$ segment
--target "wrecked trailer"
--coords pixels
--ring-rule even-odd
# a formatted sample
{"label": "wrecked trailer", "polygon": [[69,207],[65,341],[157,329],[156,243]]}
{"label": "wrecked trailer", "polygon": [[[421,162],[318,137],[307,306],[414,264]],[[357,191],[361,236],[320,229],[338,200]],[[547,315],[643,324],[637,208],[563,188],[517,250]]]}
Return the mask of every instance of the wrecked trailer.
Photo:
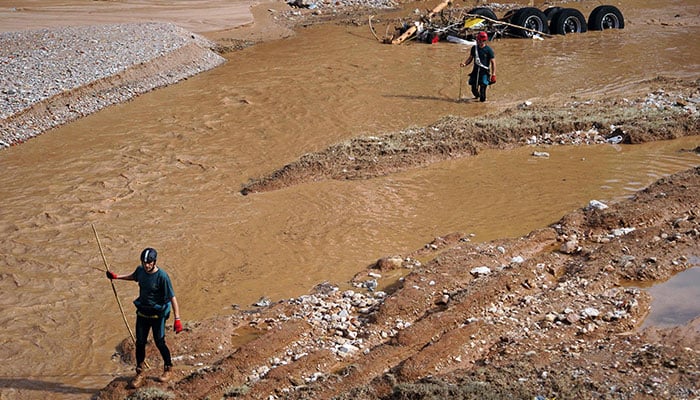
{"label": "wrecked trailer", "polygon": [[563,35],[577,33],[584,33],[590,30],[624,29],[624,17],[617,7],[610,5],[601,5],[594,8],[587,19],[579,10],[573,8],[557,7],[550,7],[544,10],[533,7],[525,7],[508,10],[500,19],[491,7],[478,7],[467,10],[451,8],[452,0],[445,0],[419,19],[395,28],[395,32],[380,39],[372,25],[372,16],[369,21],[370,29],[375,37],[382,43],[401,44],[408,40],[415,40],[426,43],[435,43],[439,41],[447,41],[466,44],[474,44],[474,35],[481,30],[487,32],[489,39],[510,37],[523,38],[536,38],[549,37],[554,34]]}

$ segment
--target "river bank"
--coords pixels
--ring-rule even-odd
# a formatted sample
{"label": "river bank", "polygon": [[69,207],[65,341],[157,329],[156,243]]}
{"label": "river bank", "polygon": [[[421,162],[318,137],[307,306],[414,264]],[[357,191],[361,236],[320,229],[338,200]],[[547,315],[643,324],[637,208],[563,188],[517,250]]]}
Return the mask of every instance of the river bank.
{"label": "river bank", "polygon": [[83,27],[68,27],[0,33],[0,85],[3,95],[0,99],[0,147],[6,147],[22,143],[48,130],[93,113],[111,105],[122,103],[156,88],[172,84],[222,64],[226,60],[211,50],[216,44],[172,24],[158,23],[97,25]]}
{"label": "river bank", "polygon": [[[353,279],[320,283],[312,294],[258,303],[263,307],[244,305],[220,318],[190,318],[195,299],[209,299],[217,290],[230,293],[205,309],[227,308],[250,277],[260,278],[259,260],[267,251],[278,265],[286,259],[270,245],[299,237],[292,245],[320,247],[309,226],[323,224],[317,213],[296,226],[288,221],[269,237],[250,236],[279,218],[280,202],[298,187],[310,197],[291,197],[310,209],[310,198],[320,197],[318,181],[354,182],[423,167],[432,161],[471,156],[453,144],[440,146],[440,140],[467,139],[475,151],[533,145],[533,152],[549,151],[556,141],[609,141],[617,124],[635,143],[697,134],[697,115],[694,111],[698,80],[660,77],[636,80],[611,95],[553,96],[527,107],[497,103],[480,111],[494,115],[507,108],[504,118],[493,116],[488,130],[475,129],[466,119],[446,116],[434,124],[389,133],[373,132],[336,145],[325,145],[332,126],[300,150],[260,162],[268,155],[241,145],[240,123],[220,123],[236,106],[271,106],[252,90],[238,92],[221,83],[209,89],[226,108],[198,107],[197,114],[213,114],[200,125],[192,123],[196,115],[177,118],[183,111],[139,103],[147,117],[108,131],[65,160],[56,155],[68,151],[60,148],[40,165],[49,169],[48,178],[20,179],[22,189],[30,182],[50,182],[48,193],[38,196],[33,211],[16,213],[22,218],[3,217],[4,244],[12,253],[6,260],[11,269],[2,282],[13,295],[37,284],[34,274],[68,288],[72,300],[62,315],[64,299],[50,300],[62,288],[37,288],[46,300],[39,305],[7,298],[2,321],[23,334],[8,342],[6,368],[37,370],[60,359],[53,349],[75,351],[80,366],[89,357],[108,358],[115,339],[92,351],[85,351],[85,338],[103,345],[101,337],[121,328],[103,273],[85,278],[86,287],[64,279],[67,269],[78,275],[80,264],[101,265],[92,242],[79,233],[91,221],[110,229],[105,236],[109,261],[132,266],[131,246],[141,246],[143,220],[154,222],[148,239],[164,245],[179,291],[187,301],[186,333],[167,336],[176,354],[176,379],[166,386],[149,379],[150,390],[183,398],[204,397],[356,398],[473,397],[509,397],[692,398],[697,396],[697,319],[677,328],[637,331],[651,299],[637,287],[697,266],[697,169],[662,179],[620,206],[608,201],[609,209],[585,208],[520,238],[485,241],[465,233],[440,229],[440,236],[418,249],[388,255]],[[43,383],[51,398],[63,393],[87,396],[84,384],[46,386],[47,376],[6,381],[4,392],[21,397]],[[133,363],[127,339],[114,359],[123,373],[97,396],[123,399]],[[297,172],[311,173],[307,181],[293,175],[258,193],[237,194],[247,177],[271,178],[290,161]],[[276,207],[267,218],[256,219],[227,205],[237,200],[259,215],[266,199]],[[95,328],[97,339],[70,333],[87,331],[95,309],[115,317]],[[374,189],[365,193],[369,200],[350,210],[342,203],[338,210],[366,212],[373,204],[387,204],[387,199],[372,197]],[[313,264],[301,256],[273,273],[275,281],[292,274],[289,269]],[[233,136],[231,142],[217,142],[231,166],[211,156],[217,134]],[[411,163],[410,139],[426,148],[424,163]],[[95,176],[56,167],[76,161],[87,172],[108,164]],[[248,227],[218,247],[207,245],[236,228],[238,224]],[[25,202],[30,193],[8,186],[12,202]],[[235,174],[245,163],[244,151],[261,167]],[[42,356],[26,359],[19,346],[40,348]],[[74,317],[79,298],[88,297],[90,310]],[[121,130],[128,132],[126,140],[99,145]],[[326,261],[333,251],[322,252],[333,277],[342,263]],[[264,243],[247,258],[234,258],[256,242]],[[571,184],[570,191],[581,190],[574,176],[564,176]],[[202,197],[174,189],[191,185]],[[134,115],[117,107],[114,120]],[[160,358],[151,348],[148,361],[157,366]],[[164,143],[147,141],[162,135],[174,139]],[[50,324],[28,320],[29,327],[19,325],[34,315]],[[45,208],[47,198],[68,201]],[[418,190],[419,203],[427,203],[422,185]],[[522,123],[524,129],[508,128],[507,121]],[[262,139],[264,147],[274,143],[268,133]],[[683,154],[694,154],[695,144],[683,148]],[[463,197],[456,207],[472,210]],[[380,225],[372,219],[350,225]],[[431,101],[430,106],[450,106],[448,102]],[[155,116],[165,122],[145,125]],[[361,262],[353,263],[353,271],[364,269]],[[309,159],[298,155],[315,148]],[[502,184],[499,179],[473,184]],[[167,181],[178,175],[184,178],[169,185]],[[155,367],[148,375],[155,378],[161,372]],[[504,78],[499,89],[512,88]],[[108,119],[93,119],[93,128]],[[63,188],[56,181],[76,182]],[[399,98],[405,91],[387,91]],[[131,142],[147,143],[130,149]],[[196,208],[185,202],[194,197]],[[211,200],[212,216],[205,212]],[[81,123],[68,126],[79,131]]]}
{"label": "river bank", "polygon": [[[147,10],[147,5],[122,5],[123,9],[108,3],[95,3],[91,8],[81,4],[69,17],[60,15],[75,6],[69,2],[47,3],[37,8],[14,7],[0,10],[0,85],[0,149],[22,143],[47,131],[115,104],[123,103],[152,90],[172,84],[221,65],[226,60],[218,54],[238,50],[257,43],[284,38],[294,34],[292,27],[312,18],[316,22],[337,16],[337,11],[354,14],[349,9],[360,3],[363,10],[395,7],[396,3],[387,1],[317,3],[315,13],[296,11],[281,2],[221,4],[216,1],[199,4],[193,9],[183,9],[181,14],[156,10],[142,22],[133,22],[133,13]],[[214,24],[211,8],[215,13],[233,12],[229,19]]]}
{"label": "river bank", "polygon": [[[177,380],[167,385],[150,382],[151,390],[182,397],[402,399],[417,398],[694,398],[700,391],[697,383],[700,317],[676,328],[638,330],[650,308],[650,296],[633,286],[669,278],[674,273],[698,267],[698,225],[699,171],[695,169],[660,180],[627,201],[609,205],[594,203],[526,236],[472,244],[469,235],[457,232],[441,236],[412,253],[388,255],[354,278],[349,289],[330,283],[320,284],[312,294],[267,304],[262,298],[258,308],[232,313],[229,317],[191,323],[186,340],[177,340],[182,363]],[[449,159],[477,154],[481,149],[534,145],[575,145],[599,143],[637,143],[698,134],[698,82],[657,78],[615,96],[510,108],[499,117],[463,120],[447,117],[432,126],[354,140],[313,153],[249,183],[242,191],[248,195],[326,179],[366,179]],[[97,398],[117,399],[127,395],[128,376],[113,381]],[[133,363],[131,346],[125,340],[120,351],[126,363]]]}
{"label": "river bank", "polygon": [[[320,284],[312,294],[271,303],[260,301],[257,309],[231,313],[229,317],[189,323],[175,350],[179,364],[177,378],[169,384],[156,383],[157,369],[152,372],[147,391],[183,398],[280,398],[397,399],[432,398],[644,398],[694,399],[700,392],[698,384],[700,341],[700,316],[678,327],[638,329],[649,311],[651,296],[638,288],[700,265],[700,231],[698,201],[700,194],[700,169],[696,168],[660,180],[627,201],[609,205],[593,201],[587,207],[567,215],[558,222],[522,237],[472,244],[469,236],[458,232],[442,236],[411,253],[391,255],[381,259],[353,279],[353,289],[342,289],[331,283]],[[102,399],[121,399],[129,394],[128,377],[116,379],[96,397]],[[131,342],[124,340],[120,352],[124,362],[133,363]]]}

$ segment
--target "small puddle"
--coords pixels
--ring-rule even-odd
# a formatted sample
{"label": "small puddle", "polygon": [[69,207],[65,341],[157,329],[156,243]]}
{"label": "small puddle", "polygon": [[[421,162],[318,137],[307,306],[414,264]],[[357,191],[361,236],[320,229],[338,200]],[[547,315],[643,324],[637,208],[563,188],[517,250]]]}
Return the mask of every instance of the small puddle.
{"label": "small puddle", "polygon": [[231,348],[239,348],[256,339],[262,335],[264,331],[254,327],[243,325],[235,330],[231,338]]}
{"label": "small puddle", "polygon": [[683,325],[700,315],[700,281],[700,257],[690,257],[689,261],[692,267],[675,275],[666,281],[646,289],[652,297],[651,311],[642,325],[642,329],[652,326],[664,328]]}

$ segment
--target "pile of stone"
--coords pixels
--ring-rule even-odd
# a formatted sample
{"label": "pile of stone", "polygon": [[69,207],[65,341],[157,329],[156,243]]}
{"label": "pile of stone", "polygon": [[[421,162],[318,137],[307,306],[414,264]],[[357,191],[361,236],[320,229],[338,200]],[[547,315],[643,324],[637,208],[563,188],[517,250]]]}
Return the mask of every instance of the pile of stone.
{"label": "pile of stone", "polygon": [[116,103],[123,102],[155,88],[171,84],[222,64],[226,60],[212,50],[216,45],[204,38],[171,24],[161,23],[136,23],[48,29],[0,33],[0,148],[22,142],[47,130]]}
{"label": "pile of stone", "polygon": [[[282,354],[269,360],[269,364],[256,367],[248,378],[248,382],[256,382],[265,376],[271,369],[288,364],[320,349],[327,349],[341,357],[353,355],[359,351],[367,349],[365,326],[369,315],[380,305],[386,296],[385,292],[379,291],[366,293],[350,290],[340,291],[338,287],[328,284],[323,291],[286,300],[292,307],[293,313],[289,315],[279,315],[273,320],[265,320],[269,324],[278,324],[293,319],[299,319],[309,322],[313,328],[309,334],[303,335]],[[306,378],[307,383],[314,381],[320,377],[311,376]],[[251,321],[254,326],[257,321]]]}
{"label": "pile of stone", "polygon": [[393,0],[290,0],[286,2],[291,6],[300,8],[319,9],[337,9],[353,7],[375,8],[380,9],[392,9],[398,7],[399,3]]}
{"label": "pile of stone", "polygon": [[[579,130],[557,134],[545,133],[534,135],[525,139],[527,145],[569,145],[614,144],[624,143],[626,132],[617,126],[611,124],[604,135],[597,126],[592,126],[586,130]],[[669,111],[673,113],[684,114],[697,117],[700,100],[696,93],[685,95],[681,93],[668,92],[662,89],[649,93],[645,98],[637,100],[624,99],[617,107],[627,107],[646,113],[653,111]],[[575,102],[569,105],[572,109],[593,104],[593,101],[582,103]],[[534,105],[530,100],[519,105],[519,109],[526,109]],[[547,156],[546,153],[535,154],[535,156]]]}

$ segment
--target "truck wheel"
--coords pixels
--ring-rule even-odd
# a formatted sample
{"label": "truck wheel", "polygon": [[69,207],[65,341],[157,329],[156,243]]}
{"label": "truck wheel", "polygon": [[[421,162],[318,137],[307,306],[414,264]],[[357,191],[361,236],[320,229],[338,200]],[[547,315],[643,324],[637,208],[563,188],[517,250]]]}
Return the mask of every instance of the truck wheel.
{"label": "truck wheel", "polygon": [[550,31],[555,34],[559,34],[564,35],[572,33],[584,33],[588,31],[585,18],[580,11],[572,8],[564,8],[555,16],[550,25]]}
{"label": "truck wheel", "polygon": [[588,22],[588,29],[591,30],[620,29],[624,29],[624,17],[617,7],[610,5],[604,5],[594,8],[589,17]]}
{"label": "truck wheel", "polygon": [[489,8],[483,7],[472,8],[468,13],[469,14],[473,14],[483,16],[497,21],[497,17],[493,10]]}
{"label": "truck wheel", "polygon": [[[550,32],[547,24],[547,16],[540,10],[533,7],[526,7],[515,11],[509,23],[547,34]],[[510,28],[513,35],[526,38],[531,38],[536,34],[532,31],[516,28]]]}
{"label": "truck wheel", "polygon": [[562,9],[562,7],[553,6],[555,7],[550,7],[546,9],[543,11],[545,15],[547,18],[548,22],[551,22]]}
{"label": "truck wheel", "polygon": [[520,10],[518,9],[510,9],[512,10],[508,10],[503,16],[501,20],[504,21],[510,22],[516,11]]}

